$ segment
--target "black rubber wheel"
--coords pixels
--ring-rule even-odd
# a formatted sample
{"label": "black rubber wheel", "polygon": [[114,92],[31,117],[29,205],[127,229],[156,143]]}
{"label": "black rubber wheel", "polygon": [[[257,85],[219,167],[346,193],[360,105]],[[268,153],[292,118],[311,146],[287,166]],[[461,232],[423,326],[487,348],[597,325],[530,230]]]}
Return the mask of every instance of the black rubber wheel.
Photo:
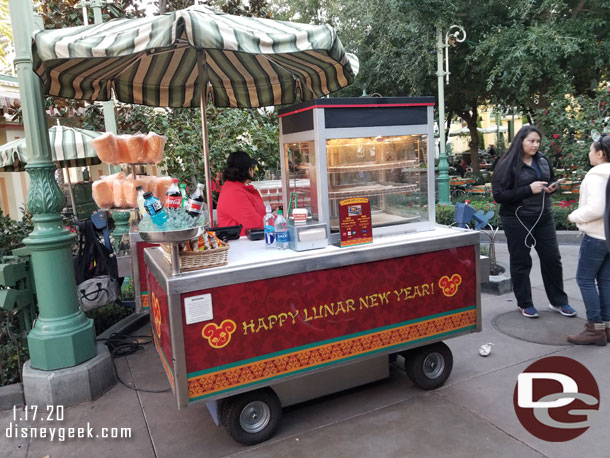
{"label": "black rubber wheel", "polygon": [[266,388],[234,396],[223,401],[221,416],[223,425],[231,437],[236,441],[245,445],[253,445],[268,440],[275,432],[282,414],[281,404],[276,394],[270,389]]}
{"label": "black rubber wheel", "polygon": [[452,370],[453,363],[453,359],[451,351],[447,345],[442,342],[438,342],[433,344],[414,349],[409,351],[404,354],[405,360],[405,369],[408,376],[416,385],[425,390],[432,390],[442,386],[449,376]]}

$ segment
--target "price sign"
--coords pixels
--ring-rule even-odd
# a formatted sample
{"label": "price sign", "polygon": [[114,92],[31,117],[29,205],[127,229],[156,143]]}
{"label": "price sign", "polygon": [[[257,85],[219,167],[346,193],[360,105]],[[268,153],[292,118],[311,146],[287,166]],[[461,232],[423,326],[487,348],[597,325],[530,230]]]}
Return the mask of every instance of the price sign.
{"label": "price sign", "polygon": [[368,198],[358,197],[341,200],[339,204],[340,239],[341,247],[370,243],[373,242],[370,203]]}

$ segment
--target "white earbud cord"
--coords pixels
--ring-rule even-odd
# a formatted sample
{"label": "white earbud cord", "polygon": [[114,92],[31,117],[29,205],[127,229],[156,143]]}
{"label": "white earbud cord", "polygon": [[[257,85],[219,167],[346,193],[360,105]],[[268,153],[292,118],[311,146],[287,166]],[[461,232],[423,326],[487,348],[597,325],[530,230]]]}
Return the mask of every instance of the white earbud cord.
{"label": "white earbud cord", "polygon": [[[515,215],[522,226],[526,229],[527,233],[524,242],[525,246],[530,249],[536,246],[536,240],[532,233],[532,232],[540,220],[542,215],[544,211],[545,203],[544,201],[546,192],[543,188],[542,192],[542,202],[540,214],[539,214],[537,219],[530,229],[528,228],[519,217],[518,214],[519,209],[523,206],[519,206],[515,211]],[[532,245],[528,245],[527,242],[528,237],[531,237],[533,241]]]}

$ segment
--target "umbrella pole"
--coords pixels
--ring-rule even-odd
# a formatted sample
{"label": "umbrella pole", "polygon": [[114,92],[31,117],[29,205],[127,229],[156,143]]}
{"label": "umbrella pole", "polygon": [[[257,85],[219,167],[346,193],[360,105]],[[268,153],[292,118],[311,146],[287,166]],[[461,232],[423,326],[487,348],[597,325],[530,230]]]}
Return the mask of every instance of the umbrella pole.
{"label": "umbrella pole", "polygon": [[200,89],[200,100],[202,125],[203,149],[206,187],[206,197],[209,215],[209,226],[214,228],[213,207],[213,203],[211,185],[211,178],[209,156],[209,151],[207,133],[206,111],[207,79],[205,73],[205,61],[204,57],[205,51],[198,51],[197,54],[198,76],[198,82]]}
{"label": "umbrella pole", "polygon": [[69,169],[67,166],[65,169],[66,171],[68,186],[69,195],[72,207],[73,214],[73,218],[77,220],[78,220],[76,209],[75,199],[74,197],[71,180],[70,176]]}

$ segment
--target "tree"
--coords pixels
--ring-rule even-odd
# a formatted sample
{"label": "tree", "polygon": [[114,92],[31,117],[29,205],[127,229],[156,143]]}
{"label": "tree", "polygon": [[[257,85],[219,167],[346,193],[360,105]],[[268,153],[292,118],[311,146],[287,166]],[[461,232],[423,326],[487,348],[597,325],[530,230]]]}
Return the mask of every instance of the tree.
{"label": "tree", "polygon": [[478,107],[490,102],[509,107],[516,106],[531,114],[535,106],[549,102],[545,97],[553,88],[562,87],[569,83],[571,90],[577,93],[595,85],[608,71],[609,28],[605,27],[610,13],[610,2],[606,0],[492,0],[485,2],[470,0],[455,0],[448,2],[437,0],[372,0],[365,2],[354,0],[281,0],[273,0],[272,9],[278,17],[309,22],[328,21],[336,28],[347,49],[357,54],[361,63],[359,76],[352,86],[340,91],[336,95],[361,95],[363,88],[370,94],[375,92],[385,96],[435,94],[437,89],[436,74],[435,32],[438,25],[445,33],[451,24],[461,24],[466,30],[469,40],[449,49],[451,77],[445,92],[446,111],[449,119],[453,114],[460,116],[467,124],[471,137],[470,145],[473,168],[478,172],[478,152],[479,142],[476,127],[479,115]]}
{"label": "tree", "polygon": [[13,74],[12,64],[7,59],[8,55],[12,52],[12,31],[8,6],[8,0],[0,0],[0,73],[7,74]]}

